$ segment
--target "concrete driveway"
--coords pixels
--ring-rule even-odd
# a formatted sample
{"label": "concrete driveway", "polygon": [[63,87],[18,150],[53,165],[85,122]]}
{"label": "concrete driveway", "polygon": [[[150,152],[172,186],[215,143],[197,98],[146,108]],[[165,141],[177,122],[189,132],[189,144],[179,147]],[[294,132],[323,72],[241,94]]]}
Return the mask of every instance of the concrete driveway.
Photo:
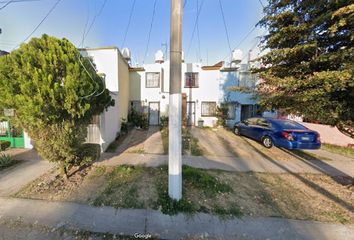
{"label": "concrete driveway", "polygon": [[242,136],[237,136],[231,132],[222,128],[212,129],[191,128],[192,135],[199,140],[199,144],[204,150],[204,158],[208,159],[215,164],[223,164],[237,171],[276,172],[297,172],[320,173],[324,173],[335,176],[354,176],[354,159],[337,154],[331,153],[324,150],[312,151],[291,151],[274,147],[270,149],[265,148],[258,142]]}
{"label": "concrete driveway", "polygon": [[10,149],[4,153],[9,154],[14,158],[12,159],[19,161],[19,163],[4,170],[0,171],[0,196],[9,196],[17,192],[23,187],[43,174],[49,171],[55,166],[54,164],[44,160],[41,160],[36,151],[27,149]]}

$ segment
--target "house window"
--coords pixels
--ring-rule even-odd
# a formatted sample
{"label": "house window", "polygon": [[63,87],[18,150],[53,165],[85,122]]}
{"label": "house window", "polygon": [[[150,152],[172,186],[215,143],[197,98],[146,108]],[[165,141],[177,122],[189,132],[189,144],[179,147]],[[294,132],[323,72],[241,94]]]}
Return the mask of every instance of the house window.
{"label": "house window", "polygon": [[158,88],[160,85],[160,73],[158,72],[149,72],[147,73],[146,74],[146,88]]}
{"label": "house window", "polygon": [[204,116],[216,116],[216,102],[202,102],[201,105],[201,115]]}
{"label": "house window", "polygon": [[185,72],[185,88],[198,88],[199,86],[199,84],[198,73],[191,72],[187,72],[186,74]]}

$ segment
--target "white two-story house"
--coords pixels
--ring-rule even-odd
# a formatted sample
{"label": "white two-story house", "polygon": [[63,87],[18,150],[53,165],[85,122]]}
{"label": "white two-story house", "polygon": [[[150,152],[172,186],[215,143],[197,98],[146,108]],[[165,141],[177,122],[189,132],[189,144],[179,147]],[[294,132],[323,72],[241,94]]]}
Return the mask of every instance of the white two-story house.
{"label": "white two-story house", "polygon": [[[225,66],[223,62],[210,66],[204,66],[198,63],[186,63],[182,62],[182,78],[181,80],[183,103],[185,107],[185,115],[189,125],[198,125],[198,121],[203,120],[204,126],[215,126],[217,123],[217,106],[225,105],[229,108],[227,125],[231,126],[236,122],[249,117],[254,116],[257,112],[257,101],[251,97],[253,95],[232,91],[228,87],[235,86],[240,86],[255,87],[257,80],[256,75],[249,73],[248,64],[239,64],[232,67]],[[129,92],[130,107],[148,113],[150,125],[158,125],[160,117],[168,114],[169,84],[170,80],[169,75],[169,71],[170,65],[169,61],[164,61],[162,52],[158,51],[155,56],[155,63],[151,64],[145,64],[141,67],[130,68],[130,94]]]}

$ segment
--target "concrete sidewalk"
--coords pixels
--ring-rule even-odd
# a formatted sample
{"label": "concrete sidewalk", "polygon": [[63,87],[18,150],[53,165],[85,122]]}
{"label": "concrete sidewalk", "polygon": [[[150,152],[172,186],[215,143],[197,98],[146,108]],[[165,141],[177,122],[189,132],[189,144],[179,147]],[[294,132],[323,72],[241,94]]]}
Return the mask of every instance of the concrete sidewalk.
{"label": "concrete sidewalk", "polygon": [[207,236],[211,238],[224,239],[312,239],[320,240],[321,239],[336,240],[354,239],[354,225],[348,225],[292,220],[277,218],[256,218],[246,217],[239,219],[222,220],[215,216],[204,214],[198,214],[190,216],[180,214],[173,216],[165,215],[158,211],[138,209],[123,209],[119,210],[109,207],[101,207],[97,208],[91,206],[65,202],[51,202],[40,200],[30,200],[22,199],[0,198],[0,214],[2,220],[8,220],[19,219],[26,224],[32,224],[34,223],[52,228],[56,228],[63,227],[67,229],[77,229],[89,231],[116,234],[133,235],[137,233],[142,234],[151,234],[163,239],[178,239],[188,236],[196,237]]}
{"label": "concrete sidewalk", "polygon": [[[252,171],[257,172],[280,173],[313,173],[317,174],[320,173],[327,174],[331,176],[354,176],[354,161],[324,161],[299,159],[295,161],[289,161],[275,160],[265,157],[261,160],[255,159],[250,159],[246,160],[233,157],[207,156],[183,156],[183,164],[198,168],[207,169],[217,169],[229,171],[234,171],[245,172]],[[127,164],[134,165],[144,165],[152,167],[163,165],[168,163],[168,155],[152,154],[145,154],[125,153],[118,155],[110,153],[104,153],[102,156],[100,161],[94,164],[112,166]]]}

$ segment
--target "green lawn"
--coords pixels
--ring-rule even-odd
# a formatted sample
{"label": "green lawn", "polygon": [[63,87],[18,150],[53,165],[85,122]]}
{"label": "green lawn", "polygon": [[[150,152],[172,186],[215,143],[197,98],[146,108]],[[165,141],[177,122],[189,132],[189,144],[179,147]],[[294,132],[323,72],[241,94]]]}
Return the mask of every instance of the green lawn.
{"label": "green lawn", "polygon": [[335,153],[336,153],[350,157],[354,157],[354,149],[352,148],[340,146],[331,144],[323,143],[322,142],[321,148],[328,151]]}

